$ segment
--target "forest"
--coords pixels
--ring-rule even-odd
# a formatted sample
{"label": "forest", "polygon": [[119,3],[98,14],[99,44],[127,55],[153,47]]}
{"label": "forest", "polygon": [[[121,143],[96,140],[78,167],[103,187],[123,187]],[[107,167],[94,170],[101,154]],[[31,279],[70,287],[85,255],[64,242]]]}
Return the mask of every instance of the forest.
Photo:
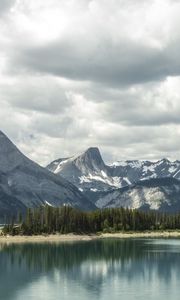
{"label": "forest", "polygon": [[3,234],[20,235],[28,235],[51,234],[59,233],[64,234],[71,233],[82,234],[114,232],[126,231],[169,230],[180,229],[180,213],[174,214],[159,213],[154,211],[145,212],[134,209],[122,208],[111,208],[89,212],[84,212],[73,208],[69,206],[65,206],[57,208],[46,205],[45,206],[33,209],[27,209],[26,215],[22,216],[20,212],[15,220],[14,218],[3,227]]}

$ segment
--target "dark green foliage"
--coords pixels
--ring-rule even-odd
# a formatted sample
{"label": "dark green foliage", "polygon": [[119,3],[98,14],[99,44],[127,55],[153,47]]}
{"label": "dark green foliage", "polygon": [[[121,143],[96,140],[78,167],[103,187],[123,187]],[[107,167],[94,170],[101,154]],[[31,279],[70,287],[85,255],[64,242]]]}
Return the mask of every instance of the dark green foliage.
{"label": "dark green foliage", "polygon": [[23,222],[22,217],[19,213],[17,220],[17,224],[13,219],[9,224],[4,227],[3,231],[4,235],[8,233],[13,235],[17,234],[26,235],[49,234],[62,233],[60,234],[72,233],[76,233],[80,234],[87,233],[108,232],[127,231],[163,230],[169,230],[180,229],[180,213],[173,215],[162,213],[152,212],[144,212],[132,209],[116,208],[98,210],[91,212],[83,212],[75,209],[69,206],[64,206],[59,208],[55,208],[47,205],[45,207],[41,207],[34,209],[28,209]]}

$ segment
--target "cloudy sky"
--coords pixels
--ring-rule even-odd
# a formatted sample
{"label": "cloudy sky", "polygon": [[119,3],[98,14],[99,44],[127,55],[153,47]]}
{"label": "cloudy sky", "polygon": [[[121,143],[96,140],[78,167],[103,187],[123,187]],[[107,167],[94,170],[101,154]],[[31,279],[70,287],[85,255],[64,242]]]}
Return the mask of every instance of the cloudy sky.
{"label": "cloudy sky", "polygon": [[180,159],[180,1],[176,0],[35,0],[0,0],[0,127],[27,156],[43,165],[56,158],[70,156],[91,146],[98,146],[106,161],[125,159],[158,159],[164,157],[175,159]]}

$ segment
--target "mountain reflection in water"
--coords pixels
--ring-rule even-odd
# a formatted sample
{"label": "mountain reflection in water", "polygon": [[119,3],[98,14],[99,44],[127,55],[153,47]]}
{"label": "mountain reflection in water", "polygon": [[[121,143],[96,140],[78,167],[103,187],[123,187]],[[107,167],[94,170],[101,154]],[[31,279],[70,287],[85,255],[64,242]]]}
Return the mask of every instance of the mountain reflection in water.
{"label": "mountain reflection in water", "polygon": [[118,299],[122,296],[128,299],[133,299],[146,297],[146,300],[151,299],[168,299],[172,293],[171,289],[173,289],[174,296],[173,300],[177,299],[178,291],[176,285],[180,276],[180,240],[168,239],[167,240],[131,239],[120,240],[116,239],[111,239],[107,240],[99,240],[87,242],[64,243],[14,244],[0,244],[0,299],[7,300],[20,300],[26,297],[36,296],[39,299],[49,300],[56,296],[60,299],[91,299],[92,295],[96,299]]}

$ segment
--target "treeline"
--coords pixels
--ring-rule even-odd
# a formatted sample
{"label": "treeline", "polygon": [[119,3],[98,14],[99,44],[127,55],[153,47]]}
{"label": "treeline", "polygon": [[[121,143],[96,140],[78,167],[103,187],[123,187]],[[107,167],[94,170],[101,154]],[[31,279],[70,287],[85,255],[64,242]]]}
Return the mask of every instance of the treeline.
{"label": "treeline", "polygon": [[121,208],[115,208],[98,210],[91,212],[83,212],[68,206],[64,206],[59,208],[56,208],[46,205],[47,206],[34,209],[28,209],[24,219],[19,213],[18,220],[12,221],[4,226],[3,233],[15,235],[19,234],[24,235],[51,234],[59,233],[63,234],[72,233],[76,233],[80,234],[85,233],[109,232],[126,231],[164,230],[180,229],[180,213],[172,215],[163,213],[159,213],[151,211],[149,212],[144,212],[136,210]]}

